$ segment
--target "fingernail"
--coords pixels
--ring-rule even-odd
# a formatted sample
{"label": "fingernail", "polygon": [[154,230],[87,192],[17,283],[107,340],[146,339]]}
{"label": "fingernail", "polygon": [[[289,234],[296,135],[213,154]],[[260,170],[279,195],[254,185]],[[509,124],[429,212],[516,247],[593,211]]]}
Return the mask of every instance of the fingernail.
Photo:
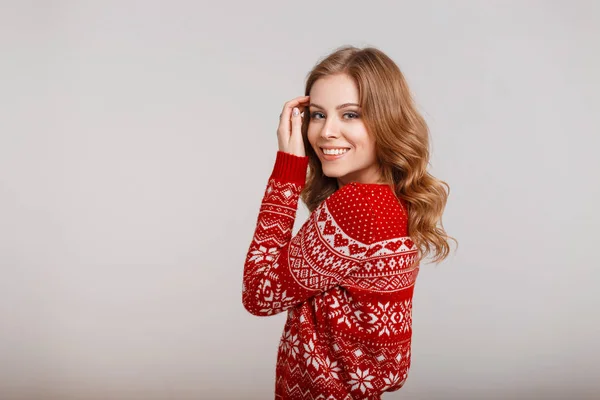
{"label": "fingernail", "polygon": [[299,109],[295,107],[293,110],[293,115],[296,116],[299,114]]}

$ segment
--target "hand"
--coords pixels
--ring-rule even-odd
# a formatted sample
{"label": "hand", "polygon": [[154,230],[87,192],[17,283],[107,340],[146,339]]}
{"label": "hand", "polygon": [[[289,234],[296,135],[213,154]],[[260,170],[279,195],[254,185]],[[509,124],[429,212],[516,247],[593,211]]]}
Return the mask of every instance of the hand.
{"label": "hand", "polygon": [[[279,147],[280,151],[292,154],[301,157],[305,157],[305,151],[304,142],[301,131],[303,112],[304,108],[308,106],[309,102],[309,96],[300,96],[285,103],[281,114],[280,115],[280,123],[277,131]],[[297,109],[297,115],[293,115],[293,109]]]}

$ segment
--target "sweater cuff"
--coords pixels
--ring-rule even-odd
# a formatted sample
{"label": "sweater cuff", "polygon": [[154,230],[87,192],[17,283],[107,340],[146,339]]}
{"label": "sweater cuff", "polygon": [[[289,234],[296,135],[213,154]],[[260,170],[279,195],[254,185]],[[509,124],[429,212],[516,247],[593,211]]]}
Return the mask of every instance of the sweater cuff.
{"label": "sweater cuff", "polygon": [[297,183],[304,185],[306,181],[307,168],[308,164],[308,156],[297,156],[287,152],[278,151],[276,157],[275,164],[270,178],[285,181]]}

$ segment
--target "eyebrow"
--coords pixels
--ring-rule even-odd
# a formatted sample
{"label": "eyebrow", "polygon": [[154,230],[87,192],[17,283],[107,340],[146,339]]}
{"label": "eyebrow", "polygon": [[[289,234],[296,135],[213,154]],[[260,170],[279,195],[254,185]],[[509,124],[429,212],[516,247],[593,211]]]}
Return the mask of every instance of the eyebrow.
{"label": "eyebrow", "polygon": [[[336,107],[336,111],[337,110],[350,106],[356,106],[360,108],[360,105],[356,103],[346,103],[339,105]],[[309,107],[313,107],[323,109],[324,111],[324,107],[321,106],[314,103],[310,103],[309,106]]]}

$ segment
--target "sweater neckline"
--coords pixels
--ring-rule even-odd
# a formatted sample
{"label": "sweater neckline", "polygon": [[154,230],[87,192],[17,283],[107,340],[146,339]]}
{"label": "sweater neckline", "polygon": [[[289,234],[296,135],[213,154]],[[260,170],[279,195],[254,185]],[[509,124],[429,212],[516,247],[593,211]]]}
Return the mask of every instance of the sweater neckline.
{"label": "sweater neckline", "polygon": [[390,187],[390,185],[386,183],[364,183],[356,181],[352,181],[347,184],[351,185],[353,184],[357,185],[370,186],[387,187]]}

